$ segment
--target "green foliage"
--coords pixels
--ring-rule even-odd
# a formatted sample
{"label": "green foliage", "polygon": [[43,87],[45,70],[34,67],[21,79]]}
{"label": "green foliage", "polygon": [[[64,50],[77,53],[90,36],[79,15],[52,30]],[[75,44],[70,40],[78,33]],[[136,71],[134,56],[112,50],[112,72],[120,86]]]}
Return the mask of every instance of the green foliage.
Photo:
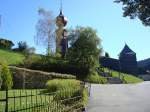
{"label": "green foliage", "polygon": [[100,40],[96,33],[96,31],[91,28],[87,27],[88,28],[80,28],[79,32],[79,36],[77,40],[74,43],[69,49],[68,52],[68,56],[67,56],[70,61],[73,65],[77,66],[82,69],[86,69],[88,71],[86,72],[87,73],[81,74],[86,76],[90,69],[94,69],[98,64],[99,61],[98,61],[101,50],[102,49],[97,47],[100,47]]}
{"label": "green foliage", "polygon": [[87,105],[88,101],[88,90],[85,88],[82,93],[82,103],[84,106]]}
{"label": "green foliage", "polygon": [[127,84],[132,83],[136,83],[143,82],[143,80],[139,78],[132,75],[127,74],[123,74],[124,79],[125,83],[129,83]]}
{"label": "green foliage", "polygon": [[10,49],[13,48],[11,47],[15,45],[14,44],[12,41],[5,39],[0,38],[0,48],[6,49]]}
{"label": "green foliage", "polygon": [[125,17],[129,16],[132,20],[133,19],[137,17],[141,20],[144,25],[149,26],[150,26],[150,4],[149,0],[115,0],[115,2],[120,3],[120,1],[123,5],[123,11],[124,9],[123,16]]}
{"label": "green foliage", "polygon": [[80,86],[80,81],[72,79],[62,79],[64,80],[57,79],[53,79],[55,80],[51,80],[47,82],[46,87],[47,85],[47,90],[49,93],[54,92],[56,92],[55,100],[56,98],[56,100],[68,98],[72,98],[71,97],[80,95],[80,90],[81,84]]}
{"label": "green foliage", "polygon": [[0,72],[0,89],[1,91],[2,81],[1,70]]}
{"label": "green foliage", "polygon": [[108,52],[105,52],[105,57],[110,58],[110,56]]}
{"label": "green foliage", "polygon": [[143,80],[131,74],[121,73],[120,73],[116,71],[105,68],[104,71],[107,72],[111,72],[112,73],[112,77],[117,77],[123,80],[123,83],[128,83],[126,84],[131,83],[138,83],[143,81]]}
{"label": "green foliage", "polygon": [[64,90],[70,90],[79,89],[80,87],[80,81],[72,79],[62,79],[64,80],[58,79],[53,79],[55,80],[50,80],[46,83],[47,89],[49,92],[54,92]]}
{"label": "green foliage", "polygon": [[5,63],[7,63],[9,65],[17,65],[21,63],[23,63],[24,58],[25,58],[23,54],[14,52],[12,51],[4,50],[0,49],[0,62]]}
{"label": "green foliage", "polygon": [[28,46],[26,42],[20,41],[18,44],[18,49],[21,53],[22,52],[28,48]]}
{"label": "green foliage", "polygon": [[37,55],[33,54],[26,54],[24,59],[23,62],[24,67],[28,68],[30,66],[35,62],[36,62],[41,59],[41,57]]}
{"label": "green foliage", "polygon": [[86,79],[86,81],[90,82],[91,83],[104,84],[108,83],[107,82],[107,79],[104,77],[100,76],[95,72],[91,73],[89,73]]}
{"label": "green foliage", "polygon": [[49,72],[53,72],[65,74],[71,74],[76,76],[77,78],[78,79],[83,80],[83,75],[81,74],[85,73],[86,70],[83,68],[81,69],[80,67],[76,66],[68,61],[69,60],[62,59],[58,56],[59,57],[55,56],[41,56],[41,58],[40,58],[32,63],[30,64],[32,65],[26,66],[31,69],[44,71]]}
{"label": "green foliage", "polygon": [[79,37],[81,27],[78,27],[78,26],[74,29],[70,28],[69,30],[68,28],[68,37],[67,37],[69,45],[72,46],[76,41]]}
{"label": "green foliage", "polygon": [[7,65],[3,64],[1,68],[1,74],[3,82],[2,87],[4,90],[11,89],[13,85],[12,75]]}

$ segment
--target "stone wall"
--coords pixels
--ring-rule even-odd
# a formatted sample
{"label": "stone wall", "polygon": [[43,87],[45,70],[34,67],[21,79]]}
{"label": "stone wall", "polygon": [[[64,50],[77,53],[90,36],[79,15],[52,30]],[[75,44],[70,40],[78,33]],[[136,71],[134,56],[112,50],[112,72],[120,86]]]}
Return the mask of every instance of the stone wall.
{"label": "stone wall", "polygon": [[99,61],[102,66],[113,70],[119,71],[119,61],[116,59],[104,57],[100,57],[100,60]]}
{"label": "stone wall", "polygon": [[49,73],[40,71],[27,69],[23,68],[13,67],[11,65],[10,69],[12,73],[13,77],[14,88],[16,89],[23,88],[44,88],[47,81],[53,79],[59,78],[60,79],[74,79],[77,77],[67,74],[53,73]]}

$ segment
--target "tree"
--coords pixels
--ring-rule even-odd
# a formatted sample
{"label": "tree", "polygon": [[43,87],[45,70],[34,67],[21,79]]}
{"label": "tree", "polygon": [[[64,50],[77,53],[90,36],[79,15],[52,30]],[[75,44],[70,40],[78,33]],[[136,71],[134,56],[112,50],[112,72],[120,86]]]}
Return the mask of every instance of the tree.
{"label": "tree", "polygon": [[98,64],[99,61],[98,61],[101,50],[100,45],[100,38],[97,36],[96,31],[89,27],[85,27],[87,28],[80,28],[79,32],[79,36],[77,40],[74,43],[69,49],[68,54],[68,59],[75,65],[82,69],[86,70],[88,71],[84,74],[82,75],[87,75],[90,71],[95,70],[95,68]]}
{"label": "tree", "polygon": [[19,42],[18,43],[18,50],[21,52],[25,51],[28,47],[27,43],[24,41],[25,42],[21,41]]}
{"label": "tree", "polygon": [[10,40],[0,38],[0,48],[7,49],[11,49],[14,45],[14,43]]}
{"label": "tree", "polygon": [[55,31],[55,20],[53,16],[52,12],[46,11],[45,9],[41,8],[38,10],[38,12],[41,18],[38,20],[36,27],[37,32],[35,37],[36,41],[37,44],[40,45],[38,44],[43,44],[45,46],[46,44],[47,48],[47,55],[50,55],[51,52],[54,48],[53,43],[55,43],[55,35],[54,37]]}
{"label": "tree", "polygon": [[137,17],[140,19],[145,26],[150,26],[150,1],[148,0],[117,0],[114,2],[118,3],[122,3],[123,5],[123,11],[124,9],[123,16],[125,17],[129,16],[132,20],[133,19]]}
{"label": "tree", "polygon": [[68,38],[67,36],[69,44],[71,47],[76,41],[79,37],[79,32],[82,28],[78,26],[74,29],[72,28],[68,29]]}
{"label": "tree", "polygon": [[105,52],[105,57],[110,58],[110,56],[108,52]]}
{"label": "tree", "polygon": [[7,90],[12,88],[13,84],[12,75],[7,65],[3,64],[1,70],[1,74],[3,83],[2,84],[2,89]]}

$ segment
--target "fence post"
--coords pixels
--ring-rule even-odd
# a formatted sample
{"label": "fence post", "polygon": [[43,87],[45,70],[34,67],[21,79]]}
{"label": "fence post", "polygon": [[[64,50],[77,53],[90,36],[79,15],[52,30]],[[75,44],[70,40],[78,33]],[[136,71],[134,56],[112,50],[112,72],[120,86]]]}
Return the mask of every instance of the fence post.
{"label": "fence post", "polygon": [[5,108],[5,112],[8,112],[8,89],[6,89],[6,103]]}

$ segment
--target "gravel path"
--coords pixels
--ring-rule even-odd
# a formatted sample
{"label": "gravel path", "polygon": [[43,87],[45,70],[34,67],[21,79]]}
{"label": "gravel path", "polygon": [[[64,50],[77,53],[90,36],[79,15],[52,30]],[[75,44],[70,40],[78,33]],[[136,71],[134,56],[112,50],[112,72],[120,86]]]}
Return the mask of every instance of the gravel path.
{"label": "gravel path", "polygon": [[150,82],[146,81],[148,82],[145,82],[137,84],[125,84],[101,85],[97,85],[95,84],[91,85],[91,95],[89,99],[89,103],[86,110],[88,110],[85,112],[150,112]]}

